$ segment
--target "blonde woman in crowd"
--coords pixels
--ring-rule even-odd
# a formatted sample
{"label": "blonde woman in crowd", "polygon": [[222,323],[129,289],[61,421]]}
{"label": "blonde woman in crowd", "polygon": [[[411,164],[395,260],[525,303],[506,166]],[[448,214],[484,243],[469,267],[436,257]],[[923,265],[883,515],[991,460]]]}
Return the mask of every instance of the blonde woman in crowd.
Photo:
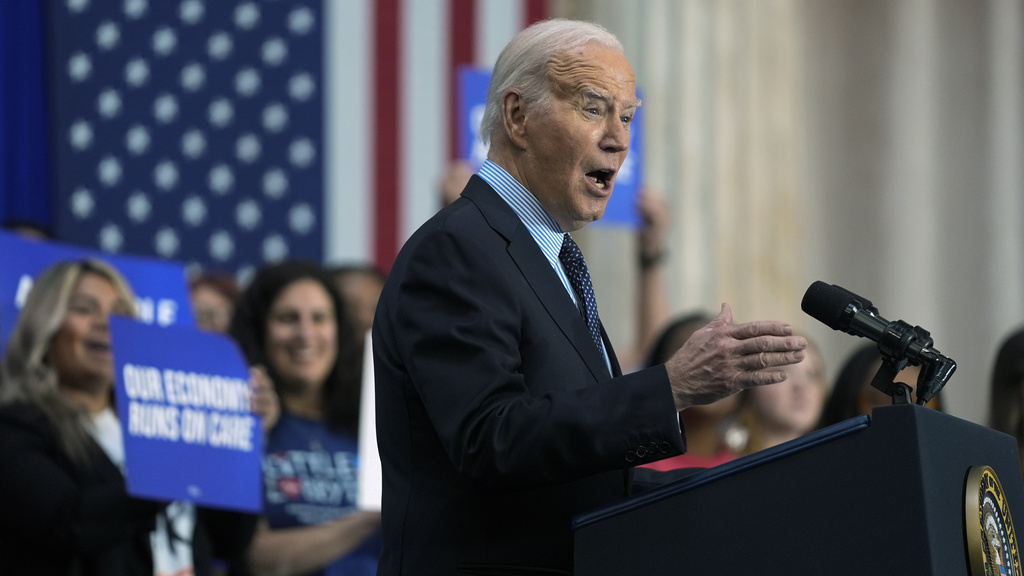
{"label": "blonde woman in crowd", "polygon": [[746,391],[737,419],[738,428],[746,432],[745,442],[736,449],[742,454],[750,454],[797,438],[815,429],[823,409],[827,393],[823,361],[820,351],[809,339],[805,358],[799,363],[782,367],[788,378],[783,382]]}
{"label": "blonde woman in crowd", "polygon": [[8,343],[0,387],[0,539],[0,569],[6,575],[57,575],[108,576],[148,574],[210,574],[213,557],[228,558],[241,553],[247,546],[254,526],[250,516],[198,508],[187,502],[153,502],[133,498],[126,492],[122,428],[113,405],[114,372],[109,321],[111,315],[135,316],[133,291],[115,268],[96,260],[57,263],[36,280]]}

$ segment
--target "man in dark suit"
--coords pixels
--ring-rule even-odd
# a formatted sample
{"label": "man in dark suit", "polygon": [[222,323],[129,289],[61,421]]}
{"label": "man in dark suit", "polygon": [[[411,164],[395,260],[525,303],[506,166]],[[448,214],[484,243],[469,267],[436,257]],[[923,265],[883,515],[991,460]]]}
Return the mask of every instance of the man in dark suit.
{"label": "man in dark suit", "polygon": [[632,466],[684,452],[686,446],[677,413],[688,406],[711,402],[747,387],[784,380],[780,366],[800,361],[805,342],[779,321],[733,325],[728,305],[712,323],[692,337],[667,364],[623,376],[596,312],[596,303],[582,256],[568,234],[601,217],[629,145],[629,121],[637,107],[633,73],[618,41],[604,29],[589,23],[555,20],[537,24],[518,34],[500,55],[493,74],[482,129],[491,141],[488,161],[456,201],[423,225],[405,244],[390,273],[376,313],[373,334],[378,440],[383,469],[383,550],[379,575],[485,574],[571,574],[573,515],[629,495]]}

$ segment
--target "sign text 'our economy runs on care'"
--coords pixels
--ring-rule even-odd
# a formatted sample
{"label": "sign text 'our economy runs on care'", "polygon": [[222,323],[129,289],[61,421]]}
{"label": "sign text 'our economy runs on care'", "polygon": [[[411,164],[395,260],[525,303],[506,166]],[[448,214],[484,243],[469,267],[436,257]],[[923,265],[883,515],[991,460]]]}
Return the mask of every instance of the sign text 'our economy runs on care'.
{"label": "sign text 'our economy runs on care'", "polygon": [[253,447],[254,418],[251,413],[251,390],[248,382],[241,379],[168,369],[161,370],[155,367],[125,364],[122,371],[124,388],[129,400],[127,431],[129,435],[151,439],[157,439],[245,451],[251,451]]}

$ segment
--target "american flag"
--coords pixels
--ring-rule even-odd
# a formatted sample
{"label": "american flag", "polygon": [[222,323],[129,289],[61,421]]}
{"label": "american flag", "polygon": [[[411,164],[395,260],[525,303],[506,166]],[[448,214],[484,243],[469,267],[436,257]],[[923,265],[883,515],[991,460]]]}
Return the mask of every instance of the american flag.
{"label": "american flag", "polygon": [[236,271],[243,280],[263,263],[293,257],[331,262],[373,262],[386,271],[404,239],[440,206],[436,186],[448,162],[457,155],[455,71],[462,65],[491,66],[505,43],[524,25],[547,16],[547,0],[50,0],[47,13],[52,111],[51,126],[55,189],[53,213],[58,239],[111,251],[172,258],[194,267]]}
{"label": "american flag", "polygon": [[51,17],[55,171],[58,234],[61,239],[104,249],[185,260],[194,265],[245,272],[263,263],[291,256],[321,260],[322,250],[322,11],[319,3],[113,0],[68,0],[52,4]]}

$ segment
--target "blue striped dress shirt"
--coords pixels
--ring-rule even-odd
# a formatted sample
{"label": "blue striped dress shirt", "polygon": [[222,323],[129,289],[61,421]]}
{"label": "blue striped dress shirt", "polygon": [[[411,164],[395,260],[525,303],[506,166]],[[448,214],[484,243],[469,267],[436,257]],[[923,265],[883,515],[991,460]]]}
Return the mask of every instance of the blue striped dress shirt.
{"label": "blue striped dress shirt", "polygon": [[[486,160],[478,172],[479,176],[496,191],[499,196],[507,203],[518,216],[538,245],[579,310],[580,304],[577,296],[563,268],[559,257],[564,235],[559,225],[547,212],[536,197],[502,168],[490,160]],[[611,373],[610,362],[603,341],[602,348],[606,363]]]}

